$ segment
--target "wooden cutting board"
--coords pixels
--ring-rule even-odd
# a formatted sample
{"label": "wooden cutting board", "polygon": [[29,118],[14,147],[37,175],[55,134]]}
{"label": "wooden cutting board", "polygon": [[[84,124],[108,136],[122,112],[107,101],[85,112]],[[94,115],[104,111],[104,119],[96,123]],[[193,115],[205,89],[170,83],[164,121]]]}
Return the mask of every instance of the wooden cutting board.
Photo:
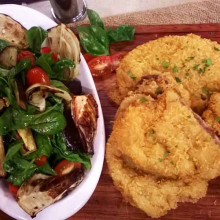
{"label": "wooden cutting board", "polygon": [[[67,220],[143,220],[152,219],[145,214],[145,213],[125,202],[119,192],[115,188],[109,175],[106,163],[104,165],[101,177],[97,187],[89,202],[76,214]],[[110,47],[112,51],[117,48],[120,51],[129,51],[141,44],[167,35],[184,35],[189,33],[193,33],[220,43],[220,24],[200,24],[198,25],[170,25],[148,26],[137,26],[134,40],[131,42],[118,43]],[[189,203],[180,203],[178,208],[176,210],[172,210],[165,216],[159,219],[166,220],[220,220],[220,178],[210,181],[207,195],[195,204]],[[113,75],[104,79],[95,81],[101,102],[104,115],[106,134],[106,138],[108,138],[112,128],[114,117],[117,107],[109,99],[107,93],[113,83],[115,83],[115,76]],[[12,220],[7,215],[0,211],[0,220]]]}

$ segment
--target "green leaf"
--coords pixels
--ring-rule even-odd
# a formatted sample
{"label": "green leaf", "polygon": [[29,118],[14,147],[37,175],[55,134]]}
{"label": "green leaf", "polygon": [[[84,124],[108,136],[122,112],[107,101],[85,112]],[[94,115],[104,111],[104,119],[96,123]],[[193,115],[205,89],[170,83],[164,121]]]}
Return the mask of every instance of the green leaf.
{"label": "green leaf", "polygon": [[52,77],[54,74],[52,69],[51,66],[53,63],[51,56],[51,54],[43,54],[36,60],[36,64],[42,68],[49,76],[50,77]]}
{"label": "green leaf", "polygon": [[97,12],[93,11],[95,10],[87,9],[88,18],[89,18],[91,26],[92,25],[99,26],[100,28],[105,29],[104,26],[104,24],[101,19]]}
{"label": "green leaf", "polygon": [[80,41],[85,51],[90,54],[94,56],[105,55],[109,55],[109,43],[106,31],[101,28],[102,27],[91,25],[93,26],[83,26],[77,27],[77,29],[79,33]]}
{"label": "green leaf", "polygon": [[129,77],[133,80],[136,80],[136,76],[133,76],[135,75],[131,72],[128,72]]}
{"label": "green leaf", "polygon": [[178,69],[175,65],[173,68],[173,73],[179,72],[178,71]]}
{"label": "green leaf", "polygon": [[197,64],[193,66],[194,71],[195,70],[198,69],[199,65],[200,64]]}
{"label": "green leaf", "polygon": [[215,121],[220,122],[220,117],[216,116],[215,119]]}
{"label": "green leaf", "polygon": [[164,157],[167,157],[169,154],[169,152],[165,152],[164,155]]}
{"label": "green leaf", "polygon": [[0,68],[0,76],[3,77],[7,77],[8,76],[8,72],[11,70]]}
{"label": "green leaf", "polygon": [[10,45],[10,43],[4,40],[0,39],[0,52],[4,50],[6,47]]}
{"label": "green leaf", "polygon": [[109,28],[107,31],[107,33],[110,43],[118,42],[123,41],[132,41],[134,37],[135,29],[135,27],[134,26],[126,25],[121,25],[119,26],[115,29]]}
{"label": "green leaf", "polygon": [[31,63],[30,59],[23,59],[19,62],[18,63],[15,67],[15,75],[16,75],[21,72],[24,71],[26,71],[31,68]]}
{"label": "green leaf", "polygon": [[220,49],[216,47],[213,48],[215,49],[213,50],[220,51]]}
{"label": "green leaf", "polygon": [[51,175],[56,175],[56,173],[53,168],[52,169],[50,165],[47,161],[45,164],[46,165],[40,166],[38,167],[37,172],[46,174]]}
{"label": "green leaf", "polygon": [[27,29],[26,35],[29,46],[29,47],[34,53],[38,53],[39,55],[41,48],[41,46],[43,42],[47,37],[47,31],[46,31],[40,27],[33,27],[28,30]]}
{"label": "green leaf", "polygon": [[50,140],[51,139],[47,136],[35,132],[34,134],[34,138],[36,142],[37,148],[37,150],[36,151],[25,156],[25,158],[30,160],[38,158],[44,155],[48,157],[49,158],[52,152],[52,146]]}
{"label": "green leaf", "polygon": [[69,161],[79,162],[83,164],[86,167],[84,168],[90,169],[91,167],[90,155],[83,154],[79,152],[74,152],[67,150],[66,142],[64,137],[61,132],[58,134],[54,135],[51,140],[52,144],[54,148],[54,151],[59,157],[67,159]]}
{"label": "green leaf", "polygon": [[146,102],[148,100],[144,97],[141,97],[139,101],[141,103]]}
{"label": "green leaf", "polygon": [[156,95],[162,94],[162,89],[159,87],[158,87],[155,92]]}
{"label": "green leaf", "polygon": [[181,83],[182,82],[180,78],[179,77],[175,77],[176,82]]}
{"label": "green leaf", "polygon": [[56,80],[50,80],[50,84],[55,87],[65,91],[70,92],[68,88],[60,81]]}

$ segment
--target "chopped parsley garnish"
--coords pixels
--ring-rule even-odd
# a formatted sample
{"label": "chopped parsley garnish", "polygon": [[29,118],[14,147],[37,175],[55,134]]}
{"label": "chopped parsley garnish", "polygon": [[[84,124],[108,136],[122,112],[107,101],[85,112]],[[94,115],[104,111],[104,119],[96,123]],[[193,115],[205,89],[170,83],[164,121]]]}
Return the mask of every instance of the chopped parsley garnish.
{"label": "chopped parsley garnish", "polygon": [[175,77],[176,82],[181,83],[182,82],[180,78],[179,77]]}
{"label": "chopped parsley garnish", "polygon": [[188,158],[189,161],[192,161],[192,158]]}
{"label": "chopped parsley garnish", "polygon": [[218,117],[215,117],[215,121],[220,122],[220,117],[216,116]]}
{"label": "chopped parsley garnish", "polygon": [[220,51],[220,49],[216,47],[213,48],[215,49],[213,50]]}
{"label": "chopped parsley garnish", "polygon": [[188,61],[193,60],[195,58],[192,56],[190,57],[189,57],[185,60]]}
{"label": "chopped parsley garnish", "polygon": [[198,69],[199,65],[200,64],[195,64],[197,65],[194,65],[193,69],[195,70]]}
{"label": "chopped parsley garnish", "polygon": [[131,79],[136,80],[136,78],[132,72],[128,72],[128,76],[129,75]]}
{"label": "chopped parsley garnish", "polygon": [[148,136],[152,136],[155,132],[153,129],[152,130],[148,132]]}
{"label": "chopped parsley garnish", "polygon": [[178,69],[175,65],[173,68],[173,73],[179,72],[178,71]]}
{"label": "chopped parsley garnish", "polygon": [[208,66],[209,66],[213,63],[212,62],[211,58],[208,58],[208,59],[201,61],[204,63]]}
{"label": "chopped parsley garnish", "polygon": [[211,95],[211,92],[217,91],[215,90],[217,89],[204,87],[202,89],[203,94],[204,94],[208,97],[212,96]]}
{"label": "chopped parsley garnish", "polygon": [[169,62],[168,64],[165,60],[164,62],[163,60],[162,65],[164,68],[168,68],[169,66]]}
{"label": "chopped parsley garnish", "polygon": [[141,103],[146,102],[148,100],[144,97],[141,97],[139,101]]}
{"label": "chopped parsley garnish", "polygon": [[184,75],[189,76],[189,73],[188,72]]}
{"label": "chopped parsley garnish", "polygon": [[186,117],[191,118],[191,115],[189,115]]}
{"label": "chopped parsley garnish", "polygon": [[170,164],[174,165],[174,162],[172,161],[171,160]]}
{"label": "chopped parsley garnish", "polygon": [[155,94],[159,95],[160,93],[161,95],[162,91],[160,87],[158,87],[155,92]]}
{"label": "chopped parsley garnish", "polygon": [[162,162],[162,159],[160,158],[157,160],[160,162]]}
{"label": "chopped parsley garnish", "polygon": [[165,152],[164,155],[164,157],[167,157],[169,154],[169,152]]}

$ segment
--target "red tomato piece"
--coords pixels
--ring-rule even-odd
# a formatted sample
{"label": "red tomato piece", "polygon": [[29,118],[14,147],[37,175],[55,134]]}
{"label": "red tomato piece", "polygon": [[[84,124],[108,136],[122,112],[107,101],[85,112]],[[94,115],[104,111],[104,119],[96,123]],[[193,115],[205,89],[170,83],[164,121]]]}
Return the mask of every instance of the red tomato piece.
{"label": "red tomato piece", "polygon": [[44,70],[42,68],[38,67],[34,67],[34,68],[28,70],[26,76],[29,87],[30,86],[34,84],[38,83],[46,85],[50,85],[50,81],[48,76]]}
{"label": "red tomato piece", "polygon": [[87,63],[94,58],[95,58],[95,56],[88,54],[90,53],[87,53],[83,54],[83,55]]}
{"label": "red tomato piece", "polygon": [[7,186],[9,186],[9,190],[12,194],[12,195],[16,197],[17,195],[17,193],[19,189],[19,187],[12,184],[13,183],[8,183],[10,184]]}
{"label": "red tomato piece", "polygon": [[55,63],[56,61],[57,63],[58,59],[57,54],[56,54],[53,52],[52,51],[51,57]]}
{"label": "red tomato piece", "polygon": [[116,70],[120,63],[120,62],[122,59],[127,53],[128,52],[122,51],[118,52],[117,52],[111,56],[112,64],[112,71]]}
{"label": "red tomato piece", "polygon": [[20,61],[23,59],[29,59],[31,61],[31,65],[34,66],[35,66],[35,57],[33,53],[29,51],[25,50],[26,51],[21,51],[18,55],[17,60]]}
{"label": "red tomato piece", "polygon": [[52,50],[48,47],[44,47],[42,48],[41,49],[41,53],[50,53],[51,51]]}
{"label": "red tomato piece", "polygon": [[111,57],[109,56],[99,56],[94,58],[88,62],[88,65],[93,76],[96,77],[100,77],[110,74],[112,72],[111,69],[112,68],[111,61]]}
{"label": "red tomato piece", "polygon": [[75,168],[81,168],[82,164],[81,166],[81,163],[77,162],[72,162],[65,159],[63,160],[56,165],[54,169],[56,172],[58,176],[60,176],[65,175],[69,173]]}
{"label": "red tomato piece", "polygon": [[45,164],[47,161],[47,156],[43,155],[38,158],[34,160],[36,161],[34,162],[36,166],[41,166],[45,165]]}

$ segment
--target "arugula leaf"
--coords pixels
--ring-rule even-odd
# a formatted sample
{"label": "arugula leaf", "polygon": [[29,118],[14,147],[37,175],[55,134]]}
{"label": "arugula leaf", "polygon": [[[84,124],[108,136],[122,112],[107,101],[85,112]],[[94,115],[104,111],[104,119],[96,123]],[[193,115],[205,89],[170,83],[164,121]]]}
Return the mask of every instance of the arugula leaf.
{"label": "arugula leaf", "polygon": [[101,28],[101,27],[93,25],[89,26],[83,26],[77,27],[77,29],[79,33],[80,41],[82,45],[86,52],[90,54],[95,56],[104,55],[109,55],[109,42],[108,37],[106,31]]}
{"label": "arugula leaf", "polygon": [[56,80],[50,80],[50,84],[55,87],[65,91],[70,92],[68,88],[60,81]]}
{"label": "arugula leaf", "polygon": [[33,27],[28,30],[27,29],[26,35],[28,43],[30,48],[34,53],[38,53],[39,55],[41,48],[41,46],[44,40],[45,40],[48,35],[47,31],[46,31],[40,27]]}
{"label": "arugula leaf", "polygon": [[90,169],[91,167],[90,155],[83,154],[79,152],[74,152],[67,150],[66,142],[64,136],[63,137],[62,133],[59,133],[55,135],[54,135],[51,140],[52,146],[53,144],[55,154],[59,154],[57,155],[61,158],[64,158],[68,160],[69,161],[73,161],[82,163],[85,167],[85,168]]}
{"label": "arugula leaf", "polygon": [[97,12],[93,11],[95,10],[87,9],[87,14],[90,21],[91,25],[99,26],[100,28],[105,29],[104,26],[104,24],[101,19]]}
{"label": "arugula leaf", "polygon": [[4,50],[6,47],[10,45],[10,43],[4,40],[0,39],[0,52]]}
{"label": "arugula leaf", "polygon": [[132,41],[134,36],[135,31],[135,27],[134,26],[126,25],[121,25],[119,26],[115,29],[110,28],[107,30],[107,34],[110,42],[111,43],[122,41]]}

